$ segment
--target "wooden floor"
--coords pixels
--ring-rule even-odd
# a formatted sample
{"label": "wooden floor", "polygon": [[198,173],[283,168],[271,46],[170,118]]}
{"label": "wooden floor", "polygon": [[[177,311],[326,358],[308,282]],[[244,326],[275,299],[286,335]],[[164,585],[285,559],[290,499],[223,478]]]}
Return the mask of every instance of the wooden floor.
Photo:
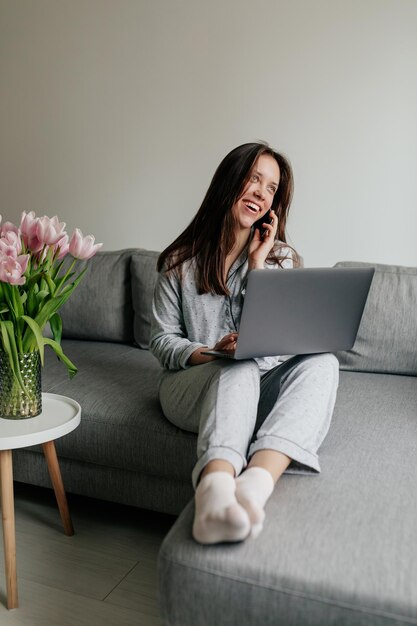
{"label": "wooden floor", "polygon": [[160,626],[157,598],[156,560],[160,544],[174,521],[174,517],[70,495],[68,497],[75,533],[74,537],[67,537],[63,533],[53,491],[16,483],[15,490],[17,561],[19,608],[11,611],[6,610],[3,542],[0,538],[0,626]]}

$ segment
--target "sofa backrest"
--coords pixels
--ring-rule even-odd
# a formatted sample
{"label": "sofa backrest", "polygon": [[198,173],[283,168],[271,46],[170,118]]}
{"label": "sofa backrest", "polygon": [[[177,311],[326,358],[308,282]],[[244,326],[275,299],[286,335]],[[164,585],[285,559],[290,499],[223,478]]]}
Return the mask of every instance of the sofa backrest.
{"label": "sofa backrest", "polygon": [[101,251],[86,263],[78,263],[81,271],[87,264],[87,272],[78,286],[60,311],[63,323],[63,337],[67,338],[137,344],[141,348],[149,348],[152,298],[157,275],[156,266],[159,253],[141,249],[127,249],[119,251]]}
{"label": "sofa backrest", "polygon": [[[149,347],[151,319],[151,306],[157,274],[156,267],[158,252],[141,249],[126,249],[119,251],[108,251],[100,252],[88,262],[87,272],[80,284],[60,311],[63,322],[63,337],[79,339],[130,343],[144,349]],[[357,262],[340,262],[335,266],[356,267],[374,266],[375,273],[355,344],[351,350],[336,353],[342,370],[348,370],[417,375],[417,268],[400,266]]]}
{"label": "sofa backrest", "polygon": [[401,374],[408,375],[417,375],[417,268],[392,265],[351,262],[340,262],[335,266],[356,267],[375,266],[375,273],[353,350],[337,352],[341,369],[348,370]]}
{"label": "sofa backrest", "polygon": [[131,263],[131,276],[132,296],[134,315],[134,320],[133,331],[135,344],[141,348],[149,348],[151,324],[151,311],[154,288],[157,276],[156,266],[158,257],[160,253],[156,252],[139,249],[132,252]]}
{"label": "sofa backrest", "polygon": [[[80,283],[60,311],[63,323],[63,337],[66,338],[127,343],[133,343],[133,313],[130,266],[132,250],[99,252],[87,262],[87,271]],[[79,263],[80,270],[86,266],[86,262]]]}

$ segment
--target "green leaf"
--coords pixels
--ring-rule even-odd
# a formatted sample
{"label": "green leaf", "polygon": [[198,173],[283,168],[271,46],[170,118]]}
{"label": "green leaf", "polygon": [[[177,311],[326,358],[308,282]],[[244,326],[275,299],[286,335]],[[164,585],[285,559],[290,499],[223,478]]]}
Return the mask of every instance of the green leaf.
{"label": "green leaf", "polygon": [[41,305],[46,298],[49,297],[50,294],[48,290],[40,290],[36,295],[36,301],[38,305]]}
{"label": "green leaf", "polygon": [[[45,325],[58,310],[68,299],[73,291],[82,279],[87,269],[86,267],[78,276],[72,284],[67,286],[59,296],[55,296],[44,303],[35,318],[36,322],[41,329],[43,329]],[[23,347],[25,352],[32,350],[34,347],[32,334],[28,328],[25,332],[23,339]]]}
{"label": "green leaf", "polygon": [[48,285],[49,290],[52,296],[54,296],[56,290],[56,286],[54,282],[51,278],[47,272],[45,275],[45,279]]}
{"label": "green leaf", "polygon": [[62,259],[62,260],[55,264],[54,265],[51,270],[51,276],[57,286],[58,286],[57,282],[56,281],[58,275],[63,265],[64,261],[64,259]]}
{"label": "green leaf", "polygon": [[36,315],[38,302],[37,301],[37,289],[38,291],[37,285],[34,285],[34,286],[30,288],[28,293],[27,308],[27,313],[28,313],[30,317],[34,317]]}
{"label": "green leaf", "polygon": [[13,299],[11,288],[12,287],[8,284],[4,283],[3,287],[4,289],[4,296],[10,312],[15,315]]}
{"label": "green leaf", "polygon": [[[65,275],[56,279],[55,282],[57,289],[61,287],[61,286],[64,282],[68,282],[75,274],[75,272],[73,272],[66,276]],[[62,291],[61,294],[62,296]]]}
{"label": "green leaf", "polygon": [[55,313],[55,314],[51,316],[50,320],[49,320],[54,339],[59,345],[61,343],[62,331],[62,321],[61,316],[57,313]]}
{"label": "green leaf", "polygon": [[[41,329],[36,321],[29,317],[24,314],[22,317],[28,325],[33,334],[35,338],[38,349],[40,354],[40,358],[42,366],[44,365],[44,340]],[[25,335],[26,337],[26,332]]]}
{"label": "green leaf", "polygon": [[73,378],[77,372],[77,368],[65,355],[60,345],[55,341],[51,339],[47,338],[43,338],[44,344],[46,345],[50,345],[58,357],[67,367],[70,378]]}
{"label": "green leaf", "polygon": [[8,325],[13,323],[6,321],[0,321],[1,334],[3,349],[6,353],[9,358],[10,367],[15,375],[15,364],[17,360],[17,353],[16,344],[13,345],[10,341],[9,333],[8,330],[9,326]]}
{"label": "green leaf", "polygon": [[[18,338],[22,339],[21,338],[23,334],[25,322],[24,321],[23,316],[18,319],[15,327],[15,331]],[[19,339],[18,340],[18,345],[19,343]]]}
{"label": "green leaf", "polygon": [[26,284],[28,289],[30,289],[35,286],[39,279],[42,278],[43,274],[44,273],[40,270],[38,270],[34,273],[33,273],[29,280],[28,280]]}
{"label": "green leaf", "polygon": [[1,336],[3,347],[9,358],[9,362],[13,373],[24,393],[29,394],[25,386],[20,370],[17,347],[14,335],[14,329],[12,321],[0,321]]}
{"label": "green leaf", "polygon": [[11,292],[14,311],[15,311],[16,319],[18,319],[23,316],[24,312],[24,309],[23,304],[20,297],[19,291],[17,286],[12,286],[11,288]]}

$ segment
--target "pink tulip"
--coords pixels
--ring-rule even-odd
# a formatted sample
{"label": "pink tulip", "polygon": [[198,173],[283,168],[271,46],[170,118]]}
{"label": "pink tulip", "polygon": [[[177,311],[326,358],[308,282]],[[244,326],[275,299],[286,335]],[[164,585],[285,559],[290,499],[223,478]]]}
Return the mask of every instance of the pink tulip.
{"label": "pink tulip", "polygon": [[23,275],[27,268],[29,259],[29,255],[21,255],[16,258],[5,256],[0,257],[0,281],[2,281],[14,285],[23,285],[27,279]]}
{"label": "pink tulip", "polygon": [[0,231],[0,235],[1,237],[5,236],[8,232],[13,232],[18,235],[19,231],[19,230],[13,223],[9,222],[5,222],[1,228]]}
{"label": "pink tulip", "polygon": [[19,264],[20,265],[22,274],[24,274],[26,271],[29,261],[30,255],[28,254],[24,254],[26,255],[20,255],[17,257],[17,261]]}
{"label": "pink tulip", "polygon": [[21,239],[20,236],[13,231],[9,230],[11,231],[6,232],[4,236],[0,237],[0,253],[6,256],[10,256],[15,258],[21,253],[22,249]]}
{"label": "pink tulip", "polygon": [[52,245],[56,244],[59,239],[65,234],[64,227],[65,229],[65,223],[60,223],[57,216],[50,218],[46,216],[42,217],[38,219],[36,227],[36,235],[39,241],[40,242],[45,245]]}
{"label": "pink tulip", "polygon": [[24,210],[21,217],[20,230],[23,236],[27,237],[31,237],[35,235],[36,231],[37,218],[34,211],[30,211],[28,214]]}
{"label": "pink tulip", "polygon": [[54,248],[54,254],[59,248],[59,251],[57,255],[57,259],[61,259],[68,254],[69,250],[69,238],[66,232],[58,241],[55,245]]}
{"label": "pink tulip", "polygon": [[87,260],[96,254],[96,252],[104,245],[101,243],[95,245],[95,237],[91,235],[84,237],[81,231],[77,227],[71,237],[69,244],[69,252],[74,258],[83,260]]}
{"label": "pink tulip", "polygon": [[37,229],[38,219],[33,211],[26,213],[25,210],[22,214],[20,228],[21,234],[25,245],[27,249],[33,252],[37,252],[41,250],[43,246],[42,242],[40,242],[37,236]]}

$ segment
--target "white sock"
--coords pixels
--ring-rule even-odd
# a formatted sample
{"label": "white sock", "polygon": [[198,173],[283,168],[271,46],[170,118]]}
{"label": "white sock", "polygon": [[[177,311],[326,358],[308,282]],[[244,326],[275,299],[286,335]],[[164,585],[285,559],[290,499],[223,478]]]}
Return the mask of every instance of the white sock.
{"label": "white sock", "polygon": [[251,536],[255,538],[259,535],[263,527],[263,523],[265,516],[264,507],[274,488],[274,481],[270,472],[260,467],[250,467],[241,474],[236,480],[236,497],[238,501],[246,511],[249,517],[251,524]]}
{"label": "white sock", "polygon": [[211,472],[203,477],[197,487],[195,494],[195,514],[192,533],[195,540],[203,544],[211,544],[225,541],[230,542],[243,540],[250,534],[251,525],[247,512],[237,502],[235,494],[236,486],[234,477],[228,473],[223,471]]}

